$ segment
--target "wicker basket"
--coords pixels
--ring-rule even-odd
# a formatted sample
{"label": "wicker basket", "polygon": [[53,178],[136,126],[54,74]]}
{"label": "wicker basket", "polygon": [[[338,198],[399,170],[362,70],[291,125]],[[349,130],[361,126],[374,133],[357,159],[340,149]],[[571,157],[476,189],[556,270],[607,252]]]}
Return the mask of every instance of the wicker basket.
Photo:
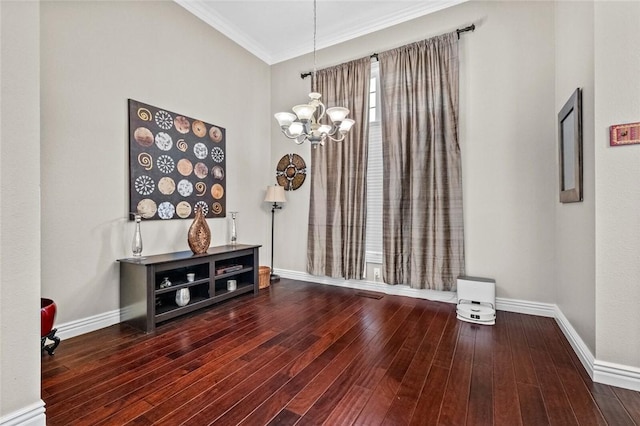
{"label": "wicker basket", "polygon": [[259,269],[259,288],[261,289],[266,288],[270,286],[270,268],[266,266],[260,266]]}

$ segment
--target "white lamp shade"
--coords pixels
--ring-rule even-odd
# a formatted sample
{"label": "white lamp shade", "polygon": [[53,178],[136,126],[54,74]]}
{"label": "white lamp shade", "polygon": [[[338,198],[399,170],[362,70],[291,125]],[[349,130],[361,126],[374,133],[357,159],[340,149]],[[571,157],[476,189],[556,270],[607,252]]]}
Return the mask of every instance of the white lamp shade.
{"label": "white lamp shade", "polygon": [[302,123],[296,121],[296,122],[291,123],[289,127],[289,132],[292,136],[296,136],[300,135],[303,131],[304,127]]}
{"label": "white lamp shade", "polygon": [[333,122],[340,122],[344,120],[349,113],[349,109],[342,107],[331,107],[333,108],[328,108],[327,111],[326,111],[330,118]]}
{"label": "white lamp shade", "polygon": [[303,104],[301,105],[297,105],[292,108],[294,112],[300,120],[310,120],[313,115],[315,111],[315,107],[311,105],[307,104]]}
{"label": "white lamp shade", "polygon": [[342,132],[348,132],[355,123],[355,121],[351,119],[346,119],[341,122],[339,130]]}
{"label": "white lamp shade", "polygon": [[321,125],[318,129],[318,132],[321,134],[328,134],[331,130],[332,127],[329,125],[323,124],[325,125]]}
{"label": "white lamp shade", "polygon": [[274,116],[278,122],[281,127],[286,127],[290,126],[292,122],[297,118],[294,114],[287,112],[280,112],[275,114],[274,115]]}
{"label": "white lamp shade", "polygon": [[266,194],[264,202],[275,203],[282,203],[286,202],[285,192],[283,187],[279,185],[275,185],[271,186],[267,186]]}

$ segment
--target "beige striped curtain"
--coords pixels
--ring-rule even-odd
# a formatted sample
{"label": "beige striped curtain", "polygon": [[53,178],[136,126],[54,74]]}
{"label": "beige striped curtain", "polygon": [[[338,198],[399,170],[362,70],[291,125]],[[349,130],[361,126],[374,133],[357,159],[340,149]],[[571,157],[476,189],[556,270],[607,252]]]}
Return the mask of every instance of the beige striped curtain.
{"label": "beige striped curtain", "polygon": [[457,34],[453,32],[379,54],[383,148],[383,164],[385,176],[383,188],[383,281],[392,284],[408,284],[413,288],[443,290],[455,290],[457,277],[464,274],[464,255],[461,162],[458,140],[458,45]]}
{"label": "beige striped curtain", "polygon": [[343,142],[326,141],[325,145],[311,151],[311,190],[308,231],[307,270],[310,274],[359,279],[363,277],[365,252],[366,197],[366,176],[367,156],[370,59],[365,58],[318,71],[315,90],[321,93],[323,102],[327,107],[336,106],[344,106],[350,110],[349,116],[356,122]]}

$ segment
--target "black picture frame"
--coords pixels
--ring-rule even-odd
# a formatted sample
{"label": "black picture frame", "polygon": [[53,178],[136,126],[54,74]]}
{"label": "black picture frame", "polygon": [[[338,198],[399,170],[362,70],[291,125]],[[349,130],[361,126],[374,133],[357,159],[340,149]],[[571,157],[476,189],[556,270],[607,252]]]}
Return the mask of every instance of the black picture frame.
{"label": "black picture frame", "polygon": [[577,88],[562,108],[558,114],[559,168],[559,187],[560,191],[559,198],[561,203],[566,203],[579,202],[583,201],[583,173],[582,142],[583,138],[582,127],[582,90]]}

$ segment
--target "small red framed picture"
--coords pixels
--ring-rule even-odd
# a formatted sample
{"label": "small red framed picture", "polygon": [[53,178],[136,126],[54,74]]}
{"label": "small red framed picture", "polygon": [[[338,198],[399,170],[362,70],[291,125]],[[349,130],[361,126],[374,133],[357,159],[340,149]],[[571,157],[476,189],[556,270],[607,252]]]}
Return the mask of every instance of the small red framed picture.
{"label": "small red framed picture", "polygon": [[640,144],[640,122],[633,123],[614,125],[610,126],[610,146],[616,146],[636,144]]}

